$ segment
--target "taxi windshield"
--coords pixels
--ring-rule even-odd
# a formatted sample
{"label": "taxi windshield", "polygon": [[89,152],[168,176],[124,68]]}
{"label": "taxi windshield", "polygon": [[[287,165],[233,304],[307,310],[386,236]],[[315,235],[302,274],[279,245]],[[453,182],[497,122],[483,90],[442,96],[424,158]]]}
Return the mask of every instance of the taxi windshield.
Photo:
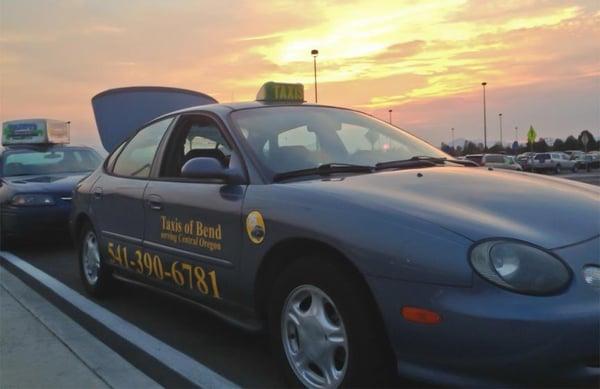
{"label": "taxi windshield", "polygon": [[56,150],[18,150],[5,152],[2,159],[1,170],[2,176],[42,175],[66,173],[79,173],[88,172],[94,170],[102,161],[100,157],[95,151],[86,149],[73,149],[64,148]]}
{"label": "taxi windshield", "polygon": [[422,140],[382,121],[354,111],[336,108],[308,106],[278,106],[257,108],[237,111],[232,114],[232,118],[263,165],[276,174],[304,169],[309,169],[329,164],[345,164],[374,166],[379,163],[408,159],[419,156],[445,158],[449,156]]}

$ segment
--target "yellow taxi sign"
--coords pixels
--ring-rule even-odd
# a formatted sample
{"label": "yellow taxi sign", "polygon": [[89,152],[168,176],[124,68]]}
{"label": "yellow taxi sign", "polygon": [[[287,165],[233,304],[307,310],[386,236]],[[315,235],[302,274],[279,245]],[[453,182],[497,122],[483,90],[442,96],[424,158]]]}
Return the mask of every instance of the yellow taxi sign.
{"label": "yellow taxi sign", "polygon": [[280,83],[271,81],[264,84],[259,91],[256,98],[257,101],[274,102],[304,102],[304,88],[302,84],[298,83]]}

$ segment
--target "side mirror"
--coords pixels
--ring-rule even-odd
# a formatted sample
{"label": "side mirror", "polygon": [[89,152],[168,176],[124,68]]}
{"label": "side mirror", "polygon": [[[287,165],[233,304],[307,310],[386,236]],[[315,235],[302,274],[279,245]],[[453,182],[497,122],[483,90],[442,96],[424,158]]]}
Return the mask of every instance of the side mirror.
{"label": "side mirror", "polygon": [[240,184],[244,183],[244,178],[237,169],[231,169],[223,166],[220,161],[215,158],[205,157],[198,157],[191,159],[184,164],[181,170],[181,177],[193,179],[211,179],[222,180],[229,184]]}

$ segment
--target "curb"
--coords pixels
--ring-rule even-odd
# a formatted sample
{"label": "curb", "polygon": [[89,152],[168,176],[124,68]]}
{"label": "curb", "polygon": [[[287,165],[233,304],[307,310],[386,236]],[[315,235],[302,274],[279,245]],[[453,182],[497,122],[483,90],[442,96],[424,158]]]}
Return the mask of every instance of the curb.
{"label": "curb", "polygon": [[95,375],[108,386],[113,388],[128,387],[160,388],[159,385],[137,369],[128,362],[97,339],[3,267],[0,267],[0,286],[32,315],[47,329]]}

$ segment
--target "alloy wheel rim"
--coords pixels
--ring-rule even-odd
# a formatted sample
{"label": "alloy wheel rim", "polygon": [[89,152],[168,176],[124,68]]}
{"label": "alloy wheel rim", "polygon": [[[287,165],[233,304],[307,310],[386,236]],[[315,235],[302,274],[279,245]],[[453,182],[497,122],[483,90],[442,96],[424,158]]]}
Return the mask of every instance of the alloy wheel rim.
{"label": "alloy wheel rim", "polygon": [[93,231],[89,231],[86,235],[84,240],[82,254],[82,261],[85,278],[90,285],[95,285],[98,280],[98,274],[100,267],[100,257],[99,253],[97,240]]}
{"label": "alloy wheel rim", "polygon": [[287,360],[298,379],[306,386],[310,388],[334,388],[340,386],[346,374],[349,354],[348,339],[343,320],[331,298],[323,290],[311,285],[303,285],[294,289],[289,295],[284,304],[281,317],[281,328],[282,340]]}

